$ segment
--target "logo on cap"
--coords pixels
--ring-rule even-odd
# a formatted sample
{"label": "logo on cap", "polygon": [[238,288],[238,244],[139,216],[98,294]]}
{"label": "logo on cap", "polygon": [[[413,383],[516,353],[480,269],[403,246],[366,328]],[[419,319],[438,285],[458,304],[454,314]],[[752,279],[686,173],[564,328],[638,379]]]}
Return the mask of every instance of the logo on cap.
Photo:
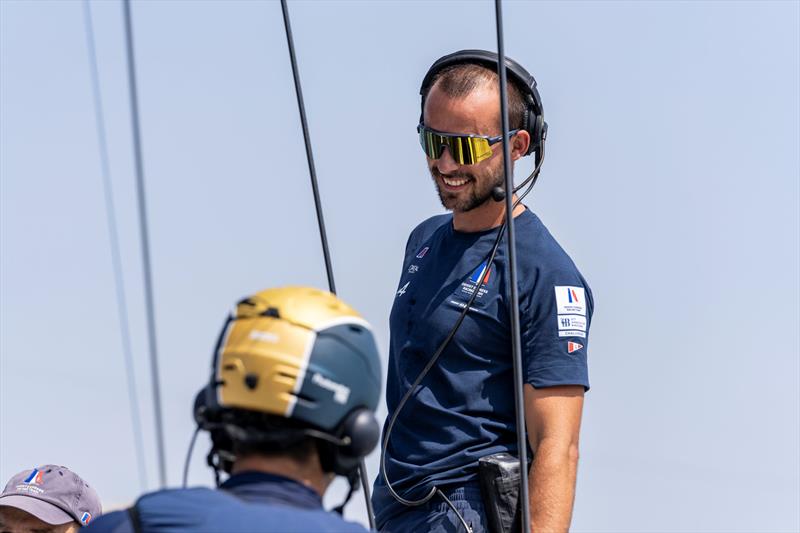
{"label": "logo on cap", "polygon": [[29,476],[23,482],[28,485],[41,485],[43,481],[43,472],[37,469],[33,469]]}
{"label": "logo on cap", "polygon": [[80,520],[81,524],[84,526],[88,525],[92,518],[92,515],[88,512],[84,512]]}

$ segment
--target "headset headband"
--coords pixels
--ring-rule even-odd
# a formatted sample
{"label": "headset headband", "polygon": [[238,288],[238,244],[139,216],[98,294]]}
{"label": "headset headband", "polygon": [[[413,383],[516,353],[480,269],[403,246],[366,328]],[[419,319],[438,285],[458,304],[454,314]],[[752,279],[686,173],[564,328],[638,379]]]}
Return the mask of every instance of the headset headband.
{"label": "headset headband", "polygon": [[[506,56],[505,61],[507,73],[522,92],[525,100],[527,109],[524,126],[531,136],[531,141],[528,154],[539,148],[546,128],[543,117],[543,107],[535,78],[517,62]],[[494,71],[497,71],[498,59],[497,53],[483,50],[462,50],[442,57],[433,63],[423,79],[420,89],[421,101],[421,108],[420,123],[423,122],[425,96],[437,74],[442,70],[453,65],[464,64],[476,64],[484,66]]]}

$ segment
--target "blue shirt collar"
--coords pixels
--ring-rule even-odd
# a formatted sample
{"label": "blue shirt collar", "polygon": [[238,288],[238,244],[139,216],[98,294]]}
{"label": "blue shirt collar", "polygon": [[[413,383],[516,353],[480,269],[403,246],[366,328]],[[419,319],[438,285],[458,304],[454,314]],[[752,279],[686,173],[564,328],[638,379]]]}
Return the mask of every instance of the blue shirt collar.
{"label": "blue shirt collar", "polygon": [[256,471],[245,471],[233,475],[224,482],[220,488],[229,492],[246,501],[278,503],[309,509],[322,508],[322,501],[320,495],[312,489],[293,479],[279,475]]}

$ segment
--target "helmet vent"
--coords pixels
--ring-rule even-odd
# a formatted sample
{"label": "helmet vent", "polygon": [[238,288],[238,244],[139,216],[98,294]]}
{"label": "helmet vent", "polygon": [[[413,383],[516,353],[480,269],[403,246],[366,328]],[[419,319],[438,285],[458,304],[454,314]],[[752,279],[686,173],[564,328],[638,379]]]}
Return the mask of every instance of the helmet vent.
{"label": "helmet vent", "polygon": [[244,382],[248,389],[253,390],[257,388],[259,377],[257,374],[252,373],[248,373],[244,378]]}

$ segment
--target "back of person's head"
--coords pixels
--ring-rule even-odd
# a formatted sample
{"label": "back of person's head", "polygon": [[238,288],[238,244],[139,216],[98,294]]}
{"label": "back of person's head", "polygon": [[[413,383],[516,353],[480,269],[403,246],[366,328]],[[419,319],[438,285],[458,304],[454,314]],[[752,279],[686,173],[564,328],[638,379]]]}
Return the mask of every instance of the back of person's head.
{"label": "back of person's head", "polygon": [[374,415],[381,389],[380,360],[371,327],[354,310],[331,293],[307,287],[287,287],[262,291],[239,302],[223,328],[216,347],[209,384],[198,394],[195,404],[195,417],[199,427],[211,432],[213,445],[210,462],[215,468],[229,472],[234,462],[250,456],[279,456],[302,463],[318,457],[323,471],[351,477],[355,474],[362,458],[374,448],[379,438],[379,427]]}
{"label": "back of person's head", "polygon": [[0,531],[12,533],[22,532],[53,533],[62,533],[74,531],[88,524],[94,518],[100,515],[102,511],[100,500],[95,490],[76,474],[65,467],[54,465],[44,465],[36,468],[22,471],[15,475],[9,480],[0,496]]}

